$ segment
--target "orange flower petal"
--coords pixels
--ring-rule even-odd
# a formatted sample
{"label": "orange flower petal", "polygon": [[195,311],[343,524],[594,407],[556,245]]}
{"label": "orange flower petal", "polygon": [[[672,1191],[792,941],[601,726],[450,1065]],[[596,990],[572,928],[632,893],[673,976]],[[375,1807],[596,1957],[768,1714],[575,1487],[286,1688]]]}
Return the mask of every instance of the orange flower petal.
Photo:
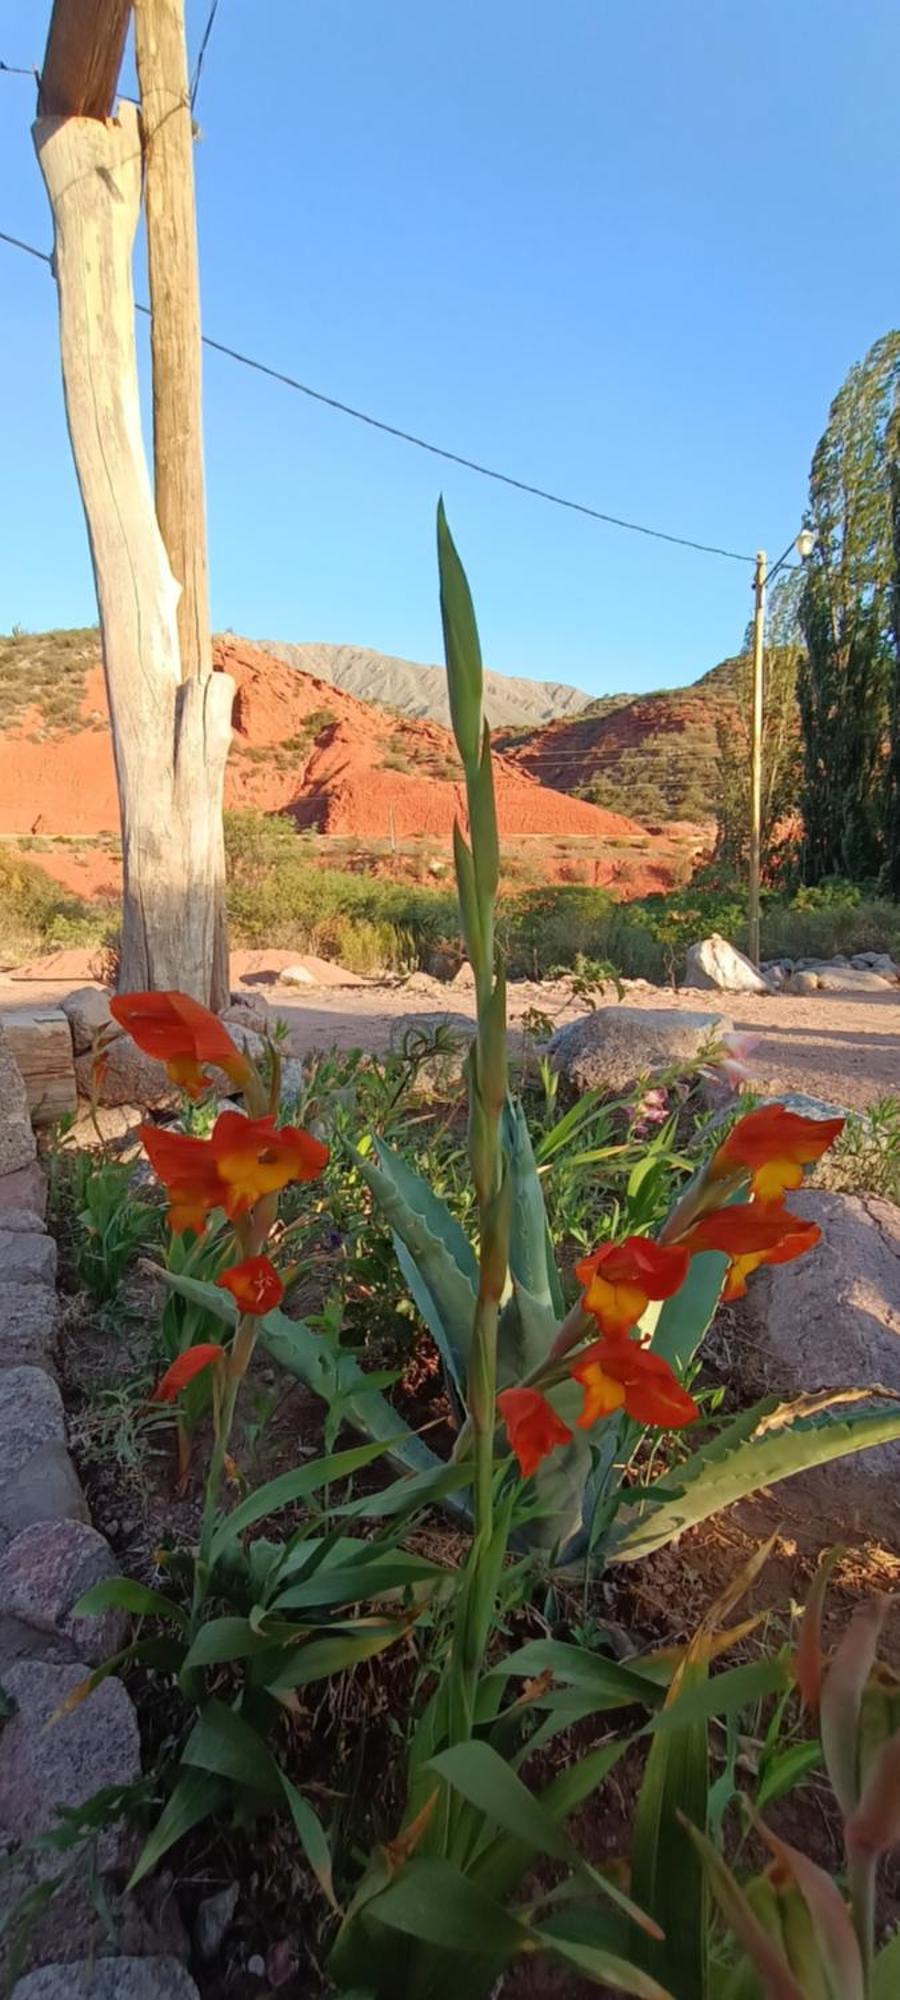
{"label": "orange flower petal", "polygon": [[172,1080],[186,1088],[191,1095],[198,1095],[207,1083],[200,1065],[207,1064],[221,1067],[234,1081],[245,1081],[250,1065],[217,1016],[184,993],[169,991],[116,995],[109,1004],[114,1018],[144,1052],[163,1062]]}
{"label": "orange flower petal", "polygon": [[606,1386],[608,1380],[618,1384],[622,1391],[620,1404],[638,1423],[676,1429],[696,1419],[699,1413],[696,1403],[679,1382],[664,1358],[641,1346],[637,1340],[604,1338],[590,1345],[576,1360],[569,1372],[585,1386],[586,1398],[580,1424],[592,1422],[588,1413],[594,1399],[598,1402],[597,1415],[609,1413],[602,1405],[611,1393]]}
{"label": "orange flower petal", "polygon": [[627,1332],[641,1318],[649,1300],[661,1300],[673,1295],[680,1287],[688,1273],[689,1253],[680,1245],[662,1245],[647,1237],[634,1235],[620,1242],[603,1245],[576,1265],[576,1276],[585,1288],[584,1305],[586,1310],[596,1316],[604,1332],[613,1335]]}
{"label": "orange flower petal", "polygon": [[497,1397],[497,1406],[505,1425],[510,1446],[518,1460],[522,1476],[527,1477],[534,1473],[544,1458],[557,1446],[571,1441],[572,1432],[538,1390],[524,1387],[506,1389]]}
{"label": "orange flower petal", "polygon": [[217,1343],[199,1343],[180,1354],[165,1372],[153,1392],[152,1401],[165,1402],[174,1401],[187,1384],[208,1366],[217,1364],[225,1359],[225,1350]]}
{"label": "orange flower petal", "polygon": [[844,1118],[812,1119],[790,1111],[782,1103],[760,1107],[739,1120],[712,1158],[709,1171],[712,1178],[723,1178],[743,1166],[750,1170],[754,1194],[763,1202],[778,1203],[785,1191],[801,1186],[804,1167],[818,1160],[844,1128]]}
{"label": "orange flower petal", "polygon": [[284,1286],[278,1272],[266,1256],[261,1255],[248,1258],[222,1273],[215,1281],[218,1287],[229,1290],[243,1313],[256,1316],[264,1315],[278,1306],[284,1295]]}

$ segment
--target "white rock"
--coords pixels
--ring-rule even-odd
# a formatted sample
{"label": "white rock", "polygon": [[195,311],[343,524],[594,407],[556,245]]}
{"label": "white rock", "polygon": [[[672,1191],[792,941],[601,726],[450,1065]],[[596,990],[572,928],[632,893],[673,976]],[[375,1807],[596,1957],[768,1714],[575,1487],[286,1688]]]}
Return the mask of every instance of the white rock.
{"label": "white rock", "polygon": [[766,993],[770,990],[767,982],[756,969],[750,960],[719,934],[713,933],[707,938],[691,945],[687,950],[685,983],[692,988],[733,992]]}
{"label": "white rock", "polygon": [[317,984],[313,974],[304,964],[297,963],[282,970],[278,976],[280,984],[297,987],[313,986]]}

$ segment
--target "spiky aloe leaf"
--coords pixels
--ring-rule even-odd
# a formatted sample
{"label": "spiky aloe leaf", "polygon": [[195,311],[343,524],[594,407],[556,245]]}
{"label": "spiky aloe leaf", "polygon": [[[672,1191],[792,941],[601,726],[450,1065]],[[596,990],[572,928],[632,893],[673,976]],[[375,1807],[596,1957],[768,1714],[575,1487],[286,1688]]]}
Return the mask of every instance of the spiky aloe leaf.
{"label": "spiky aloe leaf", "polygon": [[274,1360],[333,1408],[338,1403],[349,1421],[376,1441],[391,1441],[389,1457],[415,1473],[441,1469],[442,1461],[412,1431],[405,1435],[403,1421],[380,1391],[369,1387],[366,1376],[352,1355],[335,1349],[303,1323],[276,1311],[260,1322],[260,1338]]}
{"label": "spiky aloe leaf", "polygon": [[510,1242],[510,1275],[513,1291],[501,1315],[498,1342],[498,1361],[501,1385],[520,1380],[543,1361],[564,1311],[564,1302],[550,1243],[543,1195],[526,1119],[520,1103],[510,1098],[504,1110],[502,1135],[512,1199]]}
{"label": "spiky aloe leaf", "polygon": [[356,1167],[393,1232],[398,1261],[417,1307],[434,1338],[453,1387],[461,1397],[468,1364],[479,1276],[474,1252],[458,1222],[421,1176],[381,1141],[376,1141],[377,1162],[358,1154],[354,1156]]}
{"label": "spiky aloe leaf", "polygon": [[[800,1472],[861,1450],[900,1439],[900,1407],[896,1403],[873,1412],[855,1409],[839,1418],[822,1409],[778,1427],[771,1399],[747,1414],[663,1481],[669,1490],[678,1485],[672,1497],[655,1505],[652,1485],[643,1501],[619,1513],[610,1538],[610,1560],[636,1561],[738,1500]],[[746,1424],[755,1419],[756,1434],[746,1437]]]}
{"label": "spiky aloe leaf", "polygon": [[654,1351],[660,1354],[677,1370],[682,1371],[689,1366],[698,1351],[715,1313],[728,1264],[727,1258],[717,1252],[704,1252],[692,1257],[685,1281],[675,1294],[663,1302],[656,1319],[651,1345]]}

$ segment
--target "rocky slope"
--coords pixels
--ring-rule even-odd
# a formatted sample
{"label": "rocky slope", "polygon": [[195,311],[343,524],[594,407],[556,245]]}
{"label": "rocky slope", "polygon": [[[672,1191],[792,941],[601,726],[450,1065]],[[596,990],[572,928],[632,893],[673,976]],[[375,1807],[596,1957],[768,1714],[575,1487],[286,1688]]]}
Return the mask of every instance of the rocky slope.
{"label": "rocky slope", "polygon": [[549,786],[574,793],[587,793],[605,807],[626,810],[647,823],[671,820],[706,820],[714,814],[716,800],[717,728],[734,711],[737,660],[726,660],[687,688],[636,696],[604,696],[575,717],[563,717],[533,731],[500,731],[497,744],[516,767]]}
{"label": "rocky slope", "polygon": [[[367,840],[433,837],[449,840],[455,816],[464,816],[464,793],[452,738],[438,723],[394,716],[306,673],[302,674],[239,640],[216,639],[215,662],[235,678],[234,740],[226,778],[226,805],[290,813],[300,827]],[[18,641],[18,677],[7,673],[5,713],[0,721],[0,834],[97,836],[118,830],[116,789],[102,670],[83,633],[60,651],[67,668],[55,691],[44,679],[48,635]],[[499,756],[496,775],[500,823],[505,835],[580,836],[598,841],[642,836],[642,829],[626,816],[608,813],[546,786]]]}
{"label": "rocky slope", "polygon": [[[269,655],[368,702],[378,703],[413,717],[432,720],[450,726],[444,667],[423,665],[355,646],[311,643],[293,644],[267,640],[261,643]],[[535,727],[559,717],[573,715],[584,709],[590,698],[582,691],[560,682],[542,682],[485,671],[485,710],[492,727]]]}

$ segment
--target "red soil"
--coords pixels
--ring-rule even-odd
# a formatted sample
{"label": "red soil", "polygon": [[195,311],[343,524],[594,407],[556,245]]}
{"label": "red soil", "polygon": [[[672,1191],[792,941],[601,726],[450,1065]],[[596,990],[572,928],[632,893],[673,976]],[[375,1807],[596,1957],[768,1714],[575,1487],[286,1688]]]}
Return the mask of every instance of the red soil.
{"label": "red soil", "polygon": [[[329,833],[371,838],[428,835],[448,838],[464,801],[460,784],[443,774],[455,759],[451,736],[436,723],[402,720],[278,662],[256,649],[221,638],[215,644],[216,666],[235,678],[234,741],[226,779],[226,804],[295,814],[299,822]],[[94,836],[119,829],[109,724],[86,721],[76,729],[58,734],[45,727],[39,711],[27,710],[0,739],[0,833]],[[583,835],[600,840],[642,833],[635,822],[556,793],[497,758],[497,790],[502,833]],[[89,671],[82,709],[85,718],[107,712],[100,666]],[[393,768],[396,761],[407,761],[411,769]],[[306,724],[312,715],[316,725],[311,735]]]}
{"label": "red soil", "polygon": [[[223,637],[214,642],[215,665],[235,680],[234,735],[226,777],[226,806],[284,813],[326,837],[317,858],[330,861],[327,836],[347,839],[378,852],[380,870],[403,877],[410,869],[400,850],[409,841],[433,841],[447,853],[454,823],[466,816],[462,775],[451,734],[437,723],[399,717],[274,660],[260,649]],[[502,753],[494,759],[498,814],[506,857],[518,856],[526,878],[606,886],[622,898],[666,889],[689,874],[698,842],[662,829],[651,839],[636,822],[551,788]],[[0,735],[0,834],[89,840],[118,831],[118,805],[102,668],[88,669],[79,725],[66,731],[48,726],[38,708],[19,713],[13,726]],[[65,887],[90,898],[118,894],[121,867],[115,857],[88,846],[66,845],[28,855]],[[509,887],[523,879],[510,858]]]}

